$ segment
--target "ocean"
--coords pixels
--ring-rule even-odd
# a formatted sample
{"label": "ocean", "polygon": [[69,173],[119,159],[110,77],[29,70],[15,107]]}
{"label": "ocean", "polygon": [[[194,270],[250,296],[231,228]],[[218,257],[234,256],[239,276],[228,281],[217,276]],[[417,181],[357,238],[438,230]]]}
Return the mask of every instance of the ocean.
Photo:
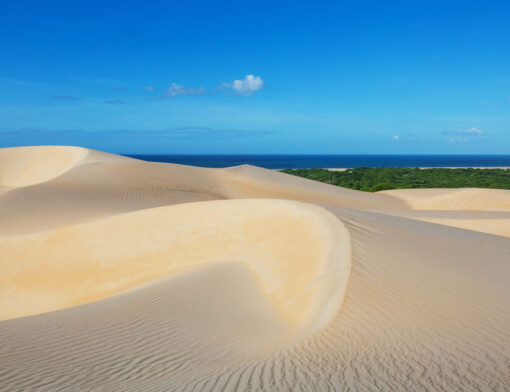
{"label": "ocean", "polygon": [[148,161],[173,163],[196,166],[217,168],[248,164],[269,169],[304,168],[341,168],[366,167],[510,167],[510,155],[137,155],[127,155],[127,156]]}

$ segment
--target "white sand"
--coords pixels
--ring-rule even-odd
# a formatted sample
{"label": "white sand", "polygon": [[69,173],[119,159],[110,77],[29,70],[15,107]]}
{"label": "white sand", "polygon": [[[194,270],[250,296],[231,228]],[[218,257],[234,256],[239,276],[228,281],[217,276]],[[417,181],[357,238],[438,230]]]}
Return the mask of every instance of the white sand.
{"label": "white sand", "polygon": [[482,390],[507,391],[510,387],[510,192],[494,190],[397,190],[372,194],[348,190],[250,166],[214,169],[146,162],[73,147],[33,147],[0,150],[0,320],[0,391],[74,391],[265,390],[461,391]]}

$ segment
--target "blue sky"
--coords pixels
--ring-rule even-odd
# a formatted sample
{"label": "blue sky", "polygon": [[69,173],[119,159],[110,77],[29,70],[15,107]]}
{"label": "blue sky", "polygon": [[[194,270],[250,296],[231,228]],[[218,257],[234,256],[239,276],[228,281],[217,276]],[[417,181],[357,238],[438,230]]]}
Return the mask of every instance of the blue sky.
{"label": "blue sky", "polygon": [[317,153],[460,154],[465,153],[510,154],[510,1],[501,1],[177,1],[3,1],[0,17],[0,147],[42,144],[77,145],[120,153],[214,154],[219,153]]}

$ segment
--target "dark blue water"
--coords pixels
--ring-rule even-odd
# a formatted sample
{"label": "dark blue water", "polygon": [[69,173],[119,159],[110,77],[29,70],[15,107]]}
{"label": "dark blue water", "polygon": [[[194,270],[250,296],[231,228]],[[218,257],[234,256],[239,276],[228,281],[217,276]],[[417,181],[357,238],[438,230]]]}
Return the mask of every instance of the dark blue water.
{"label": "dark blue water", "polygon": [[150,161],[173,163],[205,167],[225,167],[248,164],[271,169],[298,168],[348,168],[365,166],[366,167],[489,167],[510,166],[510,155],[127,155],[134,158]]}

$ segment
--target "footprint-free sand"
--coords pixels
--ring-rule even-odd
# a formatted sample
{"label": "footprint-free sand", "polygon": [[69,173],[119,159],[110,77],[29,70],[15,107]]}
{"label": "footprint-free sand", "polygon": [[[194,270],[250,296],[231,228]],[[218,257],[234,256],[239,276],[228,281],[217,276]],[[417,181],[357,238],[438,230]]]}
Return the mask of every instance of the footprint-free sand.
{"label": "footprint-free sand", "polygon": [[436,391],[510,391],[510,191],[481,189],[435,189],[401,190],[367,193],[345,189],[251,166],[214,169],[142,161],[78,147],[48,146],[0,149],[0,391]]}

